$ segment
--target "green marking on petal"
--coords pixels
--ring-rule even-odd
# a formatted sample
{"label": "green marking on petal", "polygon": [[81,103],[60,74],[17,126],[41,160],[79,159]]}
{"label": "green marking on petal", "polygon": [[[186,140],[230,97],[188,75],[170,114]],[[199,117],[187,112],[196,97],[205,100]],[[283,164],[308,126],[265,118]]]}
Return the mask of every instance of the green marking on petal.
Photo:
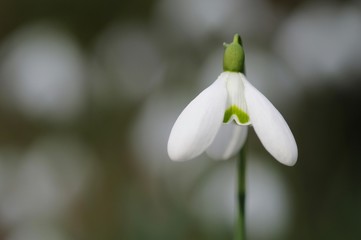
{"label": "green marking on petal", "polygon": [[232,105],[232,106],[228,108],[225,112],[223,122],[225,123],[229,122],[232,116],[235,115],[240,123],[244,124],[248,122],[249,122],[249,118],[248,114],[241,109],[236,106],[237,105]]}

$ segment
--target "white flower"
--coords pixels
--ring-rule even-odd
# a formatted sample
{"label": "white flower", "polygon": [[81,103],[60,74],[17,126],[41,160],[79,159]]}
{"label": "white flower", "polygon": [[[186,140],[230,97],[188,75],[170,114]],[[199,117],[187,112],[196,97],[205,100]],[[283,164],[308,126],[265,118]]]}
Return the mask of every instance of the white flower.
{"label": "white flower", "polygon": [[232,44],[225,44],[226,48],[224,62],[224,71],[213,84],[200,93],[194,100],[190,102],[177,119],[171,131],[168,143],[168,153],[170,158],[175,161],[189,160],[198,156],[205,151],[212,157],[218,159],[227,159],[239,152],[245,141],[247,136],[248,126],[252,125],[261,142],[268,152],[276,159],[283,164],[291,166],[296,163],[298,154],[297,146],[294,138],[287,124],[284,119],[278,111],[270,102],[267,98],[248,82],[244,74],[244,55],[239,35],[236,34]]}

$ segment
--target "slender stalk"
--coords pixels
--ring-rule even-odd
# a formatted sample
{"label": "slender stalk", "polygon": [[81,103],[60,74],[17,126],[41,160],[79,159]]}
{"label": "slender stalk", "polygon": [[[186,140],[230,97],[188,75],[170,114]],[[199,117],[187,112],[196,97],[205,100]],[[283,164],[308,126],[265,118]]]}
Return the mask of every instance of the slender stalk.
{"label": "slender stalk", "polygon": [[245,207],[246,185],[246,174],[245,176],[246,170],[246,146],[245,146],[241,149],[240,153],[239,158],[237,162],[238,185],[237,197],[238,205],[238,216],[237,216],[235,240],[245,240],[246,238],[245,225]]}

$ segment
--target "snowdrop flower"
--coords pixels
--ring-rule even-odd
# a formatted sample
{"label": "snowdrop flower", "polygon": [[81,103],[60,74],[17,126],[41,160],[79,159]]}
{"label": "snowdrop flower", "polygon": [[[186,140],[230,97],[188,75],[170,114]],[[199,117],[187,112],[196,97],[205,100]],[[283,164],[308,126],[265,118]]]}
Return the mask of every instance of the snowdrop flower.
{"label": "snowdrop flower", "polygon": [[297,146],[294,138],[287,124],[284,119],[275,107],[271,104],[269,100],[252,85],[247,80],[244,73],[244,61],[245,57],[240,36],[236,34],[231,44],[224,44],[225,48],[223,63],[224,72],[222,72],[214,83],[199,94],[194,100],[190,102],[177,119],[171,131],[168,143],[168,153],[170,158],[175,161],[189,160],[198,156],[205,151],[212,157],[216,159],[227,159],[239,152],[244,143],[247,136],[248,126],[252,125],[261,142],[265,148],[275,159],[284,164],[291,166],[296,163],[298,154]]}

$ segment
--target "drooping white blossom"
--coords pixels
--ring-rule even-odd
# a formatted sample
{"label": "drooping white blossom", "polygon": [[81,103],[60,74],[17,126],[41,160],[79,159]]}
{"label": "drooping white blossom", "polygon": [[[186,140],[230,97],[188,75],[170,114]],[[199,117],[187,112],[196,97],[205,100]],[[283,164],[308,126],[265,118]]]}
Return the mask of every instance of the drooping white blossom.
{"label": "drooping white blossom", "polygon": [[227,159],[235,155],[241,149],[245,142],[247,136],[248,126],[253,126],[256,133],[266,150],[276,159],[283,164],[291,166],[296,163],[298,155],[297,145],[291,131],[283,117],[267,98],[252,85],[246,78],[244,74],[244,55],[239,35],[236,35],[232,44],[226,44],[226,49],[224,63],[224,72],[222,72],[214,83],[200,93],[195,99],[190,102],[177,119],[171,131],[168,143],[168,153],[170,158],[175,161],[189,160],[198,156],[206,151],[212,157],[218,159]]}

